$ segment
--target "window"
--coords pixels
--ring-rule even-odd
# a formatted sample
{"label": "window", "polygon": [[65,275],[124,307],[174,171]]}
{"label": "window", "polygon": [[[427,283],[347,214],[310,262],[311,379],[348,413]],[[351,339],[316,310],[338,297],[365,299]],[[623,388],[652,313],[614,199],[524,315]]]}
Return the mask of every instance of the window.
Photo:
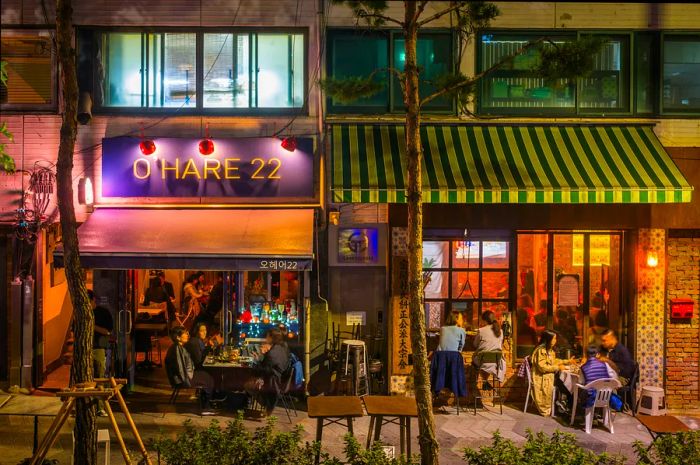
{"label": "window", "polygon": [[484,241],[437,240],[423,242],[424,257],[423,262],[424,271],[425,303],[428,328],[434,329],[441,326],[446,312],[458,312],[462,314],[464,323],[473,329],[479,328],[480,314],[491,309],[499,319],[509,311],[510,281],[510,244],[506,241]]}
{"label": "window", "polygon": [[700,111],[700,56],[700,36],[665,36],[663,47],[663,112],[695,112]]}
{"label": "window", "polygon": [[21,31],[3,30],[1,38],[1,60],[7,62],[6,68],[8,76],[7,85],[0,88],[0,99],[3,109],[51,109],[55,106],[56,98],[55,92],[54,55],[52,51],[52,41],[48,31]]}
{"label": "window", "polygon": [[[607,42],[594,59],[594,65],[591,75],[576,82],[564,79],[548,82],[533,71],[539,61],[539,50],[535,46],[494,71],[480,82],[480,94],[478,102],[481,111],[490,114],[524,114],[528,115],[577,114],[628,112],[630,108],[629,90],[629,49],[630,35],[606,36]],[[478,68],[482,71],[490,68],[517,52],[528,43],[541,37],[541,35],[523,34],[488,33],[480,36]],[[554,44],[544,43],[544,48],[576,39],[576,33],[548,35]]]}
{"label": "window", "polygon": [[[380,92],[371,97],[353,102],[341,102],[329,97],[329,111],[339,113],[378,113],[402,111],[404,107],[402,91],[398,80],[394,75],[390,80],[387,68],[403,69],[405,65],[404,40],[402,34],[396,31],[372,32],[350,30],[346,31],[334,31],[330,34],[328,61],[328,74],[336,78],[359,77],[366,77],[374,73],[374,80],[385,87]],[[422,96],[427,96],[435,90],[430,81],[441,75],[453,71],[453,40],[451,32],[422,32],[417,43],[417,57],[420,70],[420,91]],[[439,98],[427,104],[424,108],[430,111],[448,112],[453,110],[452,102],[447,98]],[[362,50],[361,55],[356,52]]]}
{"label": "window", "polygon": [[658,71],[658,35],[655,33],[640,33],[635,36],[634,74],[636,83],[634,87],[636,110],[636,114],[656,114],[658,107],[657,103],[658,99],[657,84],[659,80]]}
{"label": "window", "polygon": [[305,35],[300,33],[257,33],[251,32],[227,33],[163,32],[146,33],[138,32],[106,32],[101,35],[100,52],[102,71],[97,73],[104,96],[100,106],[110,108],[166,108],[242,112],[253,112],[257,109],[302,108],[305,104]]}

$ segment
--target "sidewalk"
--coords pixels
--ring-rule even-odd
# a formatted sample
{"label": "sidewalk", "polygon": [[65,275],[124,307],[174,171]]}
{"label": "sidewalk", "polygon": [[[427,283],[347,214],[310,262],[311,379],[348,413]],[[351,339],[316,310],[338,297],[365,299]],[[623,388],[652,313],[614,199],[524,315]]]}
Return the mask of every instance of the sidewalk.
{"label": "sidewalk", "polygon": [[[558,430],[575,434],[581,445],[596,452],[620,453],[628,457],[634,457],[632,445],[636,439],[648,444],[652,439],[635,418],[628,415],[618,414],[615,419],[615,434],[611,435],[604,427],[595,427],[591,435],[584,434],[581,424],[572,429],[551,418],[545,418],[532,413],[524,413],[513,406],[504,406],[503,416],[493,407],[490,411],[478,410],[475,417],[473,410],[463,411],[457,416],[451,408],[447,414],[436,410],[437,437],[441,447],[441,465],[454,465],[463,464],[461,459],[463,447],[476,447],[490,443],[491,434],[498,429],[504,437],[519,442],[524,442],[527,429],[549,433]],[[205,427],[213,418],[224,424],[234,413],[211,417],[202,417],[197,414],[194,403],[189,401],[183,392],[176,406],[167,404],[169,391],[141,388],[127,399],[135,421],[145,442],[160,435],[174,435],[179,432],[184,421],[189,418],[196,426]],[[31,455],[33,422],[31,418],[0,416],[0,463],[12,465]],[[297,417],[292,416],[291,425],[282,409],[276,409],[279,430],[288,430],[299,423],[306,431],[306,440],[314,440],[315,420],[309,419],[304,411],[299,411]],[[70,453],[72,445],[71,433],[73,425],[72,419],[63,428],[57,442],[48,457],[58,459],[60,464],[70,464]],[[323,449],[332,454],[342,458],[344,428],[337,425],[324,428]],[[382,429],[382,440],[388,444],[398,446],[398,427],[389,425]],[[364,444],[369,423],[368,416],[355,421],[354,429],[357,437]],[[123,417],[119,413],[117,417],[130,450],[136,450],[136,444],[132,439]],[[124,463],[111,432],[112,442],[111,452],[112,464]],[[700,429],[700,418],[681,417],[691,428]],[[417,427],[414,419],[412,451],[418,452]],[[44,434],[50,423],[49,419],[41,419],[40,424],[40,437]],[[246,419],[245,424],[252,429],[264,423]],[[109,428],[107,418],[98,418],[99,428]],[[104,450],[99,450],[100,457],[104,457]],[[31,402],[32,396],[27,396],[27,401]]]}

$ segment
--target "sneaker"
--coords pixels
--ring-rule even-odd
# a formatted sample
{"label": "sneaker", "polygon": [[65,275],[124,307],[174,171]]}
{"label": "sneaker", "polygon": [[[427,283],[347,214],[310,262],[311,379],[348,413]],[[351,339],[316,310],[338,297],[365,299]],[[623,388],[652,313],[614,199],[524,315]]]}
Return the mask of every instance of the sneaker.
{"label": "sneaker", "polygon": [[108,415],[106,411],[102,409],[99,409],[96,414],[99,417],[107,417]]}
{"label": "sneaker", "polygon": [[204,410],[201,412],[201,416],[213,416],[217,413],[211,410]]}
{"label": "sneaker", "polygon": [[566,414],[570,413],[570,411],[568,407],[563,401],[559,400],[558,399],[555,403],[556,406],[558,410],[562,413]]}

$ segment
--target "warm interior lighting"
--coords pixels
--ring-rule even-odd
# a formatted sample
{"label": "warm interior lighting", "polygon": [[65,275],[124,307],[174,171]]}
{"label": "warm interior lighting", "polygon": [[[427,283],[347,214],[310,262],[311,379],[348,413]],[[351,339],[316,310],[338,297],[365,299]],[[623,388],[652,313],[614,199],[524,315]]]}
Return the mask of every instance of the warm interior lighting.
{"label": "warm interior lighting", "polygon": [[207,138],[206,139],[202,139],[199,143],[199,152],[203,155],[209,155],[213,153],[214,149],[214,144],[212,140]]}
{"label": "warm interior lighting", "polygon": [[296,150],[297,146],[297,142],[295,137],[292,136],[288,137],[282,138],[281,147],[290,152],[294,152]]}
{"label": "warm interior lighting", "polygon": [[92,183],[90,177],[84,177],[79,180],[78,187],[78,200],[79,204],[89,206],[94,204],[94,191]]}
{"label": "warm interior lighting", "polygon": [[140,142],[139,147],[143,155],[150,155],[154,153],[156,149],[156,145],[155,145],[154,141],[145,139]]}
{"label": "warm interior lighting", "polygon": [[[610,254],[611,246],[610,235],[606,234],[592,234],[590,237],[590,243],[589,252],[591,265],[610,265]],[[583,266],[584,262],[584,234],[573,234],[573,253],[572,264],[575,266]]]}
{"label": "warm interior lighting", "polygon": [[651,268],[654,268],[658,266],[658,255],[657,253],[652,251],[648,251],[647,253],[646,260],[646,265]]}

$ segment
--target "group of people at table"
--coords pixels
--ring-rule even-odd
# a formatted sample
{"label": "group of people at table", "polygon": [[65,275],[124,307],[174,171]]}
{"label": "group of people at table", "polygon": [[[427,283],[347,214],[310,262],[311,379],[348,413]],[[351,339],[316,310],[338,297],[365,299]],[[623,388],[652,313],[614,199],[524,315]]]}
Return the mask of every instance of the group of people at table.
{"label": "group of people at table", "polygon": [[[170,333],[173,344],[168,350],[165,359],[165,368],[171,385],[175,388],[198,388],[202,415],[212,415],[216,413],[212,408],[211,401],[224,401],[228,393],[214,391],[215,382],[206,365],[207,358],[215,350],[217,343],[214,338],[208,338],[206,322],[198,322],[194,327],[192,337],[184,326],[176,326],[171,329]],[[282,379],[287,375],[295,362],[286,341],[286,329],[281,325],[267,331],[264,344],[261,345],[259,353],[254,354],[251,372],[249,378],[245,380],[245,391],[249,397],[257,399],[264,409],[261,415],[270,415],[276,404]]]}
{"label": "group of people at table", "polygon": [[[543,329],[539,337],[539,343],[535,348],[529,359],[532,378],[535,405],[542,416],[551,416],[553,391],[555,387],[567,397],[568,403],[557,401],[556,406],[564,413],[568,413],[573,406],[573,395],[558,374],[578,370],[579,384],[584,385],[599,379],[617,379],[623,387],[629,383],[634,374],[636,367],[629,351],[618,339],[616,332],[610,328],[603,331],[600,345],[591,344],[586,349],[584,359],[561,359],[556,356],[557,332],[549,329]],[[506,373],[505,360],[501,359],[499,363],[480,363],[480,352],[503,351],[504,335],[503,330],[493,311],[487,311],[482,314],[482,325],[474,334],[472,366],[479,374],[481,385],[476,387],[482,392],[482,399],[489,396],[483,395],[483,391],[489,391],[493,389],[489,381],[493,375],[497,376],[498,383],[503,383]],[[452,351],[463,352],[468,333],[462,328],[462,320],[460,312],[448,313],[444,326],[440,328],[440,338],[437,351]],[[586,403],[586,395],[578,399]]]}

